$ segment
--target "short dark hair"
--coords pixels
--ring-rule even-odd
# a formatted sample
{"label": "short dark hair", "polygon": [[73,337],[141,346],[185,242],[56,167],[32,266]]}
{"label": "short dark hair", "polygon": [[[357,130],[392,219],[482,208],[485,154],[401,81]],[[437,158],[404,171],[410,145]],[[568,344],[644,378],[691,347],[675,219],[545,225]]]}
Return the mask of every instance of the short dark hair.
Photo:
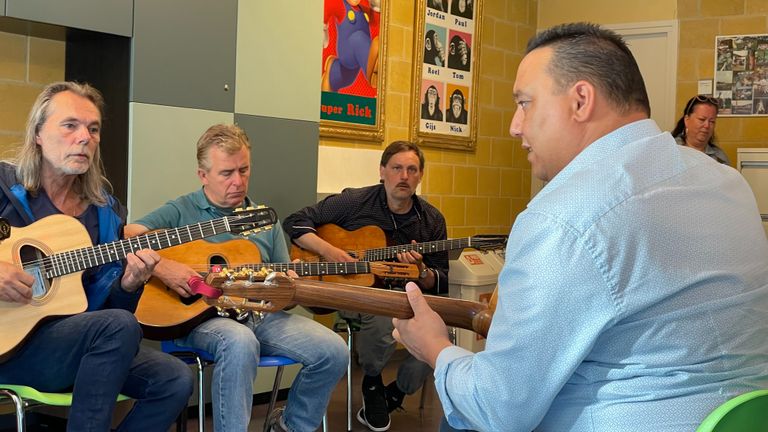
{"label": "short dark hair", "polygon": [[417,144],[407,141],[394,141],[385,149],[381,157],[380,166],[385,167],[392,156],[401,152],[412,151],[418,156],[419,160],[420,171],[424,171],[425,158],[423,152]]}
{"label": "short dark hair", "polygon": [[605,93],[606,97],[624,114],[633,109],[640,109],[650,116],[650,104],[643,78],[634,57],[621,36],[596,24],[582,22],[557,25],[539,33],[528,41],[526,54],[538,48],[549,46],[554,52],[547,70],[561,91],[580,80],[586,80]]}

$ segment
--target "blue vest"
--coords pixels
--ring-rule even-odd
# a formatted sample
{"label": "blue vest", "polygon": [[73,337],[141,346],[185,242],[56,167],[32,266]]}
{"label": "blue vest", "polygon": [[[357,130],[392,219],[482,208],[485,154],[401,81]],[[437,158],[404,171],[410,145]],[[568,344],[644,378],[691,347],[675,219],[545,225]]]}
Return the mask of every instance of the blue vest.
{"label": "blue vest", "polygon": [[[117,261],[100,266],[97,272],[84,273],[83,284],[88,301],[88,311],[98,310],[105,304],[113,284],[123,273],[123,265],[121,261]],[[112,196],[107,194],[107,204],[103,206],[97,206],[99,229],[99,244],[107,243],[119,240],[119,230],[122,220],[114,210],[115,200]],[[27,191],[21,184],[16,184],[9,188],[21,204],[27,215],[33,221],[37,220],[30,208]]]}

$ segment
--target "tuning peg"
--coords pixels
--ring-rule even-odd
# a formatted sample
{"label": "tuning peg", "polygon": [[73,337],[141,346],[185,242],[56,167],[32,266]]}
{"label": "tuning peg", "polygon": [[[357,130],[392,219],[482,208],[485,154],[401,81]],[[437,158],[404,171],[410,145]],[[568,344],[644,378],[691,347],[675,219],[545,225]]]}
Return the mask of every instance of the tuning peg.
{"label": "tuning peg", "polygon": [[249,310],[235,309],[234,310],[236,314],[237,312],[236,320],[241,322],[247,319],[248,315],[250,311]]}

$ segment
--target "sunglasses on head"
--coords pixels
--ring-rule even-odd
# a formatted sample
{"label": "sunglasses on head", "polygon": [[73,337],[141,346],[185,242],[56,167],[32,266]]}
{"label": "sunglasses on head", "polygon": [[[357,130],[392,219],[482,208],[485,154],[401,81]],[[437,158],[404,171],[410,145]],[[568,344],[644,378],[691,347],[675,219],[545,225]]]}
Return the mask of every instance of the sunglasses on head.
{"label": "sunglasses on head", "polygon": [[719,101],[715,98],[710,96],[702,95],[697,95],[690,100],[686,106],[684,113],[686,115],[690,115],[690,114],[697,103],[707,103],[713,105],[719,109]]}

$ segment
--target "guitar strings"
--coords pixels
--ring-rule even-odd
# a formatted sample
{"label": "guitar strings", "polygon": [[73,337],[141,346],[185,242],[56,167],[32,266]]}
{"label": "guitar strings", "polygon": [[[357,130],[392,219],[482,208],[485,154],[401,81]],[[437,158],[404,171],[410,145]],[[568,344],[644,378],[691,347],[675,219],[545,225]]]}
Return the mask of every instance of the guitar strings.
{"label": "guitar strings", "polygon": [[[64,274],[72,273],[123,259],[129,253],[133,253],[141,249],[150,249],[157,250],[172,246],[168,231],[175,231],[174,241],[182,244],[193,240],[192,229],[201,233],[202,238],[208,237],[236,230],[232,227],[257,227],[254,223],[238,221],[252,217],[247,215],[234,215],[218,219],[150,233],[98,245],[60,252],[21,263],[24,270],[33,267],[41,267],[45,269],[46,274],[57,268]],[[165,235],[168,246],[162,246],[161,235]],[[213,230],[213,234],[205,235],[207,229]],[[142,248],[142,240],[148,246]],[[138,248],[134,250],[133,243],[137,244]],[[227,221],[231,219],[228,224],[231,229],[227,229]],[[183,233],[183,229],[187,231],[186,237]]]}

